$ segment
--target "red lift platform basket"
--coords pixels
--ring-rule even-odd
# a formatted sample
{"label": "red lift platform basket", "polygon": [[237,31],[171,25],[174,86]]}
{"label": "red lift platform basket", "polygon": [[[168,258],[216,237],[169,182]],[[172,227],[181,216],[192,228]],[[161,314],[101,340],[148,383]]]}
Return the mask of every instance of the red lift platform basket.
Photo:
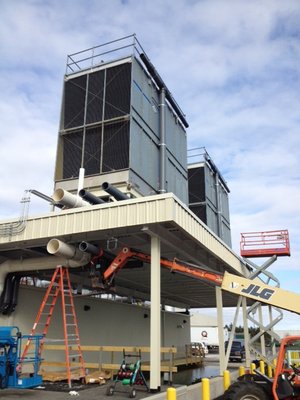
{"label": "red lift platform basket", "polygon": [[290,247],[288,230],[278,230],[274,231],[253,232],[245,233],[241,233],[240,252],[241,256],[246,258],[257,257],[263,257],[276,255],[277,256],[290,256]]}

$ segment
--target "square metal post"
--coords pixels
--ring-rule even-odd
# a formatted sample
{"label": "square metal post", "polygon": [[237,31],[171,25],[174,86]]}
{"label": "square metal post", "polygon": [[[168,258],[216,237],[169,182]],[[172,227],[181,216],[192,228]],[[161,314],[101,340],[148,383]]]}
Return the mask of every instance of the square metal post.
{"label": "square metal post", "polygon": [[160,358],[161,336],[161,322],[160,297],[161,289],[160,266],[160,238],[154,235],[151,235],[151,305],[150,328],[150,391],[159,391],[161,383],[160,380]]}

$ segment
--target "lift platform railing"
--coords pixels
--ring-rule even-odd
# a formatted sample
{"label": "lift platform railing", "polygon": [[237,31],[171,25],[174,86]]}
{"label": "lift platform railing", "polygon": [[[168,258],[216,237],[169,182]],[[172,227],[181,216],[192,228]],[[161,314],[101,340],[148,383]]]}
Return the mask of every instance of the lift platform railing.
{"label": "lift platform railing", "polygon": [[251,232],[245,233],[241,233],[240,249],[240,253],[242,257],[250,258],[253,257],[263,257],[276,255],[277,256],[290,256],[290,246],[288,230],[275,230],[273,231]]}

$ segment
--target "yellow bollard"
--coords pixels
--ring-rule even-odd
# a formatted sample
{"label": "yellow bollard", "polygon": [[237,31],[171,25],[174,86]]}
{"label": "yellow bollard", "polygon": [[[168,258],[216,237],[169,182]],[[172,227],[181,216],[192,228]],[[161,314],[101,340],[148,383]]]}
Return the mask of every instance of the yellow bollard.
{"label": "yellow bollard", "polygon": [[259,362],[260,368],[260,372],[263,374],[265,374],[265,364],[263,360],[260,360],[260,364]]}
{"label": "yellow bollard", "polygon": [[210,400],[210,383],[208,378],[202,378],[202,400]]}
{"label": "yellow bollard", "polygon": [[257,368],[256,367],[255,363],[251,363],[250,366],[250,370],[251,374],[255,374],[255,371],[253,371]]}
{"label": "yellow bollard", "polygon": [[239,368],[239,376],[241,376],[245,375],[245,370],[244,366],[240,365]]}
{"label": "yellow bollard", "polygon": [[271,365],[268,365],[267,368],[267,376],[270,378],[274,377],[273,376],[273,370]]}
{"label": "yellow bollard", "polygon": [[167,400],[176,400],[176,389],[172,387],[169,387],[167,390]]}
{"label": "yellow bollard", "polygon": [[224,390],[225,392],[229,387],[231,382],[230,381],[230,372],[227,370],[225,370],[223,374],[223,378]]}

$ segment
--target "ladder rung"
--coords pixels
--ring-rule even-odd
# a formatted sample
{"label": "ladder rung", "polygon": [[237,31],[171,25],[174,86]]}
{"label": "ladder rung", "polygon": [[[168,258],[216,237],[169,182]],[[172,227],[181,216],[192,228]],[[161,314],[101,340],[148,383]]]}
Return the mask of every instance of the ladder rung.
{"label": "ladder rung", "polygon": [[45,338],[44,343],[50,343],[64,341],[64,339],[53,339],[49,338],[51,339],[46,339]]}
{"label": "ladder rung", "polygon": [[[60,343],[64,344],[69,356],[70,362],[74,357],[81,363],[81,367],[76,366],[71,368],[69,364],[67,368],[70,380],[70,371],[73,370],[79,371],[80,367],[83,372],[83,376],[85,375],[83,354],[82,356],[79,336],[77,331],[78,327],[76,317],[75,307],[73,301],[73,292],[70,284],[70,280],[68,270],[60,267],[55,270],[55,271],[45,296],[41,304],[38,315],[35,321],[32,332],[36,333],[37,327],[44,332],[40,334],[44,337],[40,343],[39,351],[39,355],[41,354],[44,344],[49,343]],[[61,301],[64,305],[64,311],[63,325],[65,330],[66,336],[64,339],[50,339],[46,338],[53,315],[54,309],[56,305],[58,297],[61,297]],[[28,351],[31,340],[28,338],[28,342],[23,353],[26,357],[31,356],[34,360],[35,354]],[[72,332],[72,333],[66,332],[66,329]],[[70,354],[70,352],[74,352],[74,354]]]}
{"label": "ladder rung", "polygon": [[[80,369],[83,368],[84,364],[82,361],[81,365],[82,364],[80,368],[80,366],[70,367],[69,370],[74,372],[74,371],[78,372],[77,371],[79,372]],[[83,373],[82,376],[85,376]]]}

